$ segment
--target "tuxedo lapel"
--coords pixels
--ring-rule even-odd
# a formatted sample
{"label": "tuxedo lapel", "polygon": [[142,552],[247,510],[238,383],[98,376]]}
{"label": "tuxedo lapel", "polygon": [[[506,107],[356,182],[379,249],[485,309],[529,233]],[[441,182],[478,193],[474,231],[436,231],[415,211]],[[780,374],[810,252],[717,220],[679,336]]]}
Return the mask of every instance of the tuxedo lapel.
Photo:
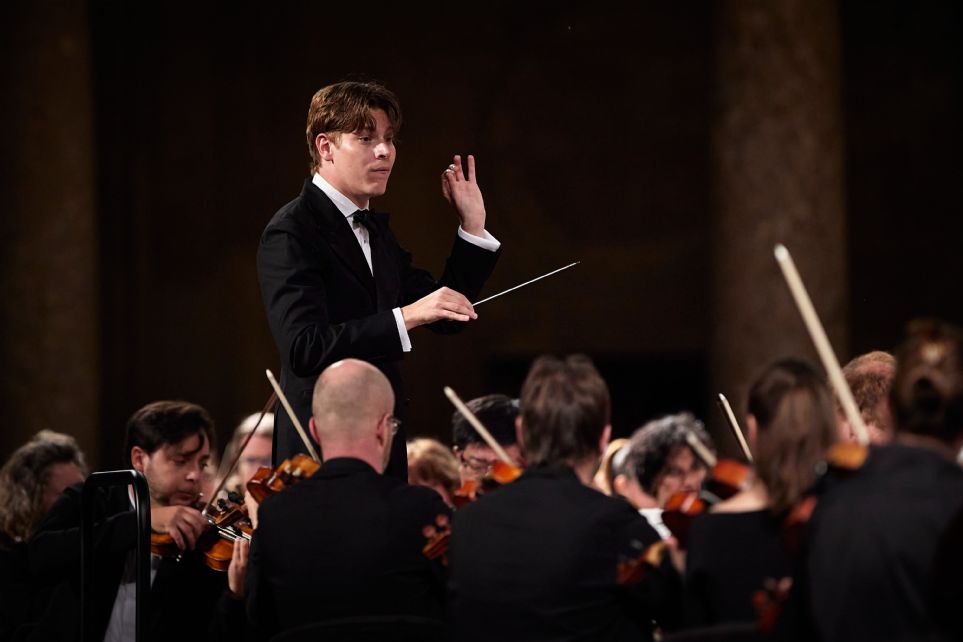
{"label": "tuxedo lapel", "polygon": [[315,221],[320,232],[334,253],[356,279],[375,297],[375,281],[356,236],[346,218],[319,188],[310,181],[306,181],[301,196],[315,214]]}
{"label": "tuxedo lapel", "polygon": [[370,235],[372,262],[377,299],[378,310],[392,309],[399,304],[399,294],[401,290],[401,285],[398,271],[392,264],[393,259],[386,240],[389,235],[387,230],[388,220],[388,214],[372,212],[372,219],[377,230],[377,234]]}

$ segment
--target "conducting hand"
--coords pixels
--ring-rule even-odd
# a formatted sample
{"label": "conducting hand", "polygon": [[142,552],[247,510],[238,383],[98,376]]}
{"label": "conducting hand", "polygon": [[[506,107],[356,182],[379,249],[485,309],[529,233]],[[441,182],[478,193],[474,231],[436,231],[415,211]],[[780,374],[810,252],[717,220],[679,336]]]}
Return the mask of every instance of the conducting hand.
{"label": "conducting hand", "polygon": [[476,181],[475,160],[471,154],[467,156],[467,178],[464,172],[460,155],[455,155],[452,163],[443,173],[441,177],[443,195],[457,210],[461,225],[465,232],[477,236],[483,236],[485,228],[486,212],[481,191]]}
{"label": "conducting hand", "polygon": [[439,320],[452,320],[465,322],[478,318],[471,304],[463,295],[456,291],[446,287],[443,287],[401,309],[407,330]]}

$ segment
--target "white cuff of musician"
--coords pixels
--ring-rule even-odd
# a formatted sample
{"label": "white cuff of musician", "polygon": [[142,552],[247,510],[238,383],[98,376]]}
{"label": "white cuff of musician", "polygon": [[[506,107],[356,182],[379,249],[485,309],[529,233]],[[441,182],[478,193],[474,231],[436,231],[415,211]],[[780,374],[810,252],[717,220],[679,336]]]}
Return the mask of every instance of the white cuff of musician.
{"label": "white cuff of musician", "polygon": [[484,235],[481,237],[468,233],[460,225],[457,232],[460,238],[467,242],[486,250],[494,252],[500,248],[500,242],[486,230],[482,230]]}
{"label": "white cuff of musician", "polygon": [[411,345],[405,324],[405,322],[400,307],[392,310],[394,315],[403,351],[406,352],[411,352]]}

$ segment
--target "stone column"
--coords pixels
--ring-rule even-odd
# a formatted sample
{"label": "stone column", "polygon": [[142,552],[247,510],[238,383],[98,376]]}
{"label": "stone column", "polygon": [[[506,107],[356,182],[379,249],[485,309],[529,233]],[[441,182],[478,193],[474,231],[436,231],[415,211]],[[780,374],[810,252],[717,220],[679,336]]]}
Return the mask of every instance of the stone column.
{"label": "stone column", "polygon": [[3,410],[3,426],[0,430],[0,460],[40,429],[48,428],[75,435],[90,459],[96,459],[100,386],[98,313],[99,305],[91,66],[87,2],[40,1],[7,4],[0,15],[4,33],[0,39],[0,112],[4,133],[0,145],[0,176],[3,198],[3,229],[0,233],[0,290],[4,300],[0,320],[0,406]]}
{"label": "stone column", "polygon": [[[733,0],[717,4],[716,106],[713,116],[713,168],[714,210],[712,274],[712,330],[710,354],[712,392],[725,392],[742,418],[748,388],[763,367],[780,357],[799,356],[820,364],[773,257],[773,245],[781,242],[789,248],[840,360],[847,358],[847,284],[838,10],[834,0]],[[721,433],[718,414],[712,421],[724,452],[736,453],[734,439]]]}

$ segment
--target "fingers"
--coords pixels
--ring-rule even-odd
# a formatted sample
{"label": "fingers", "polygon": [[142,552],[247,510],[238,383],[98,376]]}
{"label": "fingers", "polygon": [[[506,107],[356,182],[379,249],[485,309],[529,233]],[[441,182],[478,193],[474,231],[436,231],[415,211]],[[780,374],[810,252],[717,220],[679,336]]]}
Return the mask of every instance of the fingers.
{"label": "fingers", "polygon": [[249,552],[249,542],[242,538],[237,538],[234,542],[231,561],[228,570],[228,588],[234,595],[240,598],[244,598],[245,592],[246,576]]}
{"label": "fingers", "polygon": [[467,158],[467,167],[468,171],[467,176],[469,182],[474,183],[476,182],[475,164],[475,160],[474,156],[469,154]]}
{"label": "fingers", "polygon": [[439,292],[444,305],[444,309],[455,314],[460,317],[459,320],[477,319],[477,316],[471,303],[460,293],[449,288],[442,288]]}

